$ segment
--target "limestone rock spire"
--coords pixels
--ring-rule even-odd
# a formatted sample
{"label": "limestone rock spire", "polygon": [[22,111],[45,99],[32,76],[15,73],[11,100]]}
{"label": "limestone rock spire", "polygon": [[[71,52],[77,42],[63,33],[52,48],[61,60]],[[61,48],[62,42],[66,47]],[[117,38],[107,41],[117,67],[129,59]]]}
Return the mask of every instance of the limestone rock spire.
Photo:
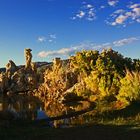
{"label": "limestone rock spire", "polygon": [[26,48],[24,52],[25,56],[26,64],[25,65],[25,69],[31,69],[32,55],[31,51],[33,51],[31,49],[27,48]]}

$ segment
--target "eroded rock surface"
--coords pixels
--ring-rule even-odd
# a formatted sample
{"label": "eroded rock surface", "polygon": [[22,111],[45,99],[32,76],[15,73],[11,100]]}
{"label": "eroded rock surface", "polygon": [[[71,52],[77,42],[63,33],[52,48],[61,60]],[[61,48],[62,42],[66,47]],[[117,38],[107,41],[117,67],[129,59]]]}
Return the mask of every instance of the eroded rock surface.
{"label": "eroded rock surface", "polygon": [[10,59],[6,66],[6,74],[8,78],[12,78],[11,77],[17,69],[17,67],[15,63],[11,60]]}
{"label": "eroded rock surface", "polygon": [[26,51],[24,52],[25,54],[25,58],[26,62],[25,66],[26,70],[31,70],[31,68],[32,56],[31,52],[32,50],[28,48],[24,50]]}
{"label": "eroded rock surface", "polygon": [[14,93],[22,91],[33,90],[35,88],[37,88],[37,70],[36,63],[32,62],[32,58],[31,49],[25,49],[25,61],[26,59],[25,67],[19,68],[16,65],[12,60],[9,60],[8,64],[6,66],[6,72],[4,73],[0,73],[0,91],[3,93],[7,92]]}
{"label": "eroded rock surface", "polygon": [[6,74],[2,72],[1,74],[0,72],[0,92],[3,92],[7,90],[9,86],[8,82],[8,78]]}

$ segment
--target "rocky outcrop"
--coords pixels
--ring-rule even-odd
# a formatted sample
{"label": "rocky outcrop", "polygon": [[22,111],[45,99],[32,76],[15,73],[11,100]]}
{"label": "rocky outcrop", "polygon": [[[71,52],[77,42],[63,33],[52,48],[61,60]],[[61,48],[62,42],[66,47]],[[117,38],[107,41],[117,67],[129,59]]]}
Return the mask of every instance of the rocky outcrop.
{"label": "rocky outcrop", "polygon": [[26,70],[31,70],[31,68],[32,56],[31,52],[32,50],[28,48],[26,49],[25,50],[24,55],[25,53],[25,58],[26,62],[25,67]]}
{"label": "rocky outcrop", "polygon": [[[34,91],[37,96],[54,100],[59,99],[67,90],[75,85],[76,82],[77,84],[77,75],[71,70],[70,65],[70,61],[63,61],[59,58],[55,58],[51,64],[46,67],[45,66],[45,71],[44,73],[40,72],[38,74],[38,70],[35,62],[32,62],[32,56],[31,49],[27,48],[24,52],[26,62],[25,63],[25,67],[22,67],[18,68],[15,63],[11,60],[10,59],[8,63],[6,66],[6,72],[0,74],[0,90],[3,94],[4,93],[8,92],[8,94],[18,93],[21,91]],[[40,77],[43,77],[42,80],[40,80]]]}
{"label": "rocky outcrop", "polygon": [[37,70],[36,63],[32,62],[32,56],[31,51],[33,50],[29,49],[25,49],[25,57],[26,61],[25,68],[22,68],[15,72],[12,76],[11,81],[12,79],[10,89],[14,92],[19,91],[23,91],[32,90],[36,88],[37,88]]}
{"label": "rocky outcrop", "polygon": [[2,72],[1,74],[0,72],[0,92],[2,93],[7,90],[9,86],[8,82],[8,78],[6,74]]}
{"label": "rocky outcrop", "polygon": [[11,60],[9,60],[8,64],[6,66],[6,72],[2,73],[0,73],[0,90],[2,93],[8,91],[8,93],[14,93],[19,91],[23,91],[32,90],[36,88],[37,88],[37,70],[36,63],[32,62],[32,56],[31,52],[32,50],[28,48],[29,49],[25,49],[25,58],[26,60],[25,67],[18,68],[15,63]]}
{"label": "rocky outcrop", "polygon": [[8,78],[12,78],[11,77],[17,69],[17,67],[15,63],[11,60],[10,59],[6,66],[6,74]]}
{"label": "rocky outcrop", "polygon": [[46,71],[44,73],[44,83],[40,85],[38,89],[35,91],[36,95],[42,99],[42,100],[46,99],[51,100],[61,100],[62,96],[64,95],[66,90],[70,88],[77,83],[77,76],[70,68],[70,67],[69,63],[62,63],[65,62],[60,59],[61,58],[56,58],[53,60],[53,64],[51,68],[46,69]]}

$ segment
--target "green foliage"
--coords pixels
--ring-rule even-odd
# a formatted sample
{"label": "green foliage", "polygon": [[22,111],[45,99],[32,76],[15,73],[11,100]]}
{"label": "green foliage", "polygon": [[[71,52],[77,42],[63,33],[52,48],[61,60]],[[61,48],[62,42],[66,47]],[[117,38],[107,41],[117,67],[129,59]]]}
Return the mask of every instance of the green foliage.
{"label": "green foliage", "polygon": [[84,80],[86,86],[85,87],[83,90],[79,90],[84,97],[85,94],[87,90],[88,92],[88,97],[92,96],[92,98],[95,98],[100,100],[105,99],[103,100],[108,100],[109,102],[115,100],[115,99],[118,94],[121,87],[121,83],[120,81],[126,74],[126,69],[128,69],[130,71],[136,70],[139,71],[140,69],[140,61],[138,60],[133,60],[133,62],[131,58],[124,58],[122,55],[115,51],[111,49],[105,49],[107,50],[103,50],[99,55],[99,52],[97,51],[85,51],[79,52],[75,55],[77,56],[72,57],[71,62],[71,66],[73,66],[74,70],[80,72],[78,73],[77,73],[82,80]]}
{"label": "green foliage", "polygon": [[[97,60],[99,64],[98,63],[98,70],[102,70],[101,71],[103,70],[112,71],[110,72],[115,71],[122,76],[126,76],[125,75],[124,71],[127,69],[131,70],[132,66],[132,62],[131,58],[124,58],[122,55],[115,51],[111,49],[105,49],[107,50],[103,50],[101,54],[100,53],[100,57]],[[102,65],[103,68],[101,69],[99,69]]]}
{"label": "green foliage", "polygon": [[111,50],[104,50],[99,56],[96,62],[95,69],[95,70],[91,72],[91,74],[87,77],[85,79],[86,84],[88,89],[90,89],[93,93],[95,95],[101,100],[105,98],[106,100],[110,101],[116,98],[114,98],[118,93],[120,85],[120,80],[123,74],[121,69],[122,68],[118,69],[119,66],[117,66],[122,64],[117,63],[116,64],[117,60],[122,59],[122,56],[117,54],[116,52],[110,49]]}
{"label": "green foliage", "polygon": [[121,86],[118,96],[117,94],[117,99],[127,104],[131,103],[133,101],[139,101],[140,99],[140,73],[138,72],[131,72],[127,71],[126,75],[121,81]]}
{"label": "green foliage", "polygon": [[113,96],[114,98],[117,94],[119,90],[120,83],[120,79],[119,75],[115,74],[110,75],[110,73],[98,73],[98,71],[94,71],[96,72],[92,72],[91,75],[86,78],[85,77],[85,81],[87,88],[88,89],[90,90],[92,94],[90,95],[95,95],[96,98],[100,100],[105,99],[109,101],[111,100],[110,98],[114,99]]}
{"label": "green foliage", "polygon": [[88,74],[92,71],[90,70],[93,70],[96,63],[97,57],[98,59],[99,52],[95,50],[94,52],[94,50],[86,51],[85,50],[81,52],[77,52],[76,55],[76,56],[71,57],[71,65],[74,69],[74,70],[79,72],[83,72],[87,74]]}
{"label": "green foliage", "polygon": [[[122,55],[115,51],[111,49],[106,49],[99,53],[99,51],[93,50],[84,50],[80,52],[77,52],[76,55],[71,57],[70,60],[65,61],[65,65],[60,62],[60,65],[56,64],[50,69],[50,68],[45,71],[44,76],[44,82],[43,86],[45,86],[46,92],[43,93],[54,94],[55,94],[61,97],[60,94],[63,95],[63,93],[69,91],[74,93],[84,98],[88,99],[92,101],[105,101],[108,103],[115,101],[118,99],[118,105],[120,105],[122,101],[126,104],[134,100],[138,100],[139,96],[139,80],[138,78],[140,74],[138,73],[134,73],[132,71],[140,71],[140,60],[135,59],[133,60],[130,58],[124,58]],[[127,70],[131,71],[133,73],[128,72],[126,74],[126,70]]]}
{"label": "green foliage", "polygon": [[140,60],[138,59],[134,59],[133,62],[133,66],[136,71],[140,71]]}

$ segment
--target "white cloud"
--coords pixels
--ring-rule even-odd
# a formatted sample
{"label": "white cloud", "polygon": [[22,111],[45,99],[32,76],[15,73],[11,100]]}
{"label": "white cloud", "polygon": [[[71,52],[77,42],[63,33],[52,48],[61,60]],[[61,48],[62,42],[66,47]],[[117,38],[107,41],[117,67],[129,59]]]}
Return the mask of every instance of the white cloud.
{"label": "white cloud", "polygon": [[43,51],[39,52],[38,55],[39,57],[43,58],[47,57],[47,52]]}
{"label": "white cloud", "polygon": [[140,23],[140,19],[137,19],[137,22]]}
{"label": "white cloud", "polygon": [[95,19],[95,12],[94,14],[93,9],[91,9],[88,11],[88,15],[87,20],[91,21]]}
{"label": "white cloud", "polygon": [[115,41],[113,43],[114,46],[117,47],[126,45],[134,42],[140,39],[137,37],[132,37],[130,38],[126,38],[121,40]]}
{"label": "white cloud", "polygon": [[136,3],[137,4],[133,4],[128,7],[132,9],[139,7],[140,5],[140,4]]}
{"label": "white cloud", "polygon": [[37,38],[38,42],[42,42],[40,43],[45,42],[46,42],[46,37],[42,36],[40,36],[39,38],[38,36],[38,40]]}
{"label": "white cloud", "polygon": [[124,15],[120,15],[115,19],[115,23],[118,24],[122,24],[126,21],[124,20],[127,20],[128,16]]}
{"label": "white cloud", "polygon": [[63,55],[68,56],[75,53],[77,50],[78,52],[78,48],[74,47],[70,47],[72,48],[63,48],[59,50],[49,51],[42,51],[38,53],[38,57],[44,58],[45,57],[52,56],[56,56]]}
{"label": "white cloud", "polygon": [[43,51],[38,53],[38,57],[42,57],[42,58],[50,56],[69,56],[74,54],[75,52],[83,50],[87,50],[102,49],[106,48],[119,47],[127,45],[136,41],[140,40],[140,37],[129,37],[131,38],[127,38],[115,41],[111,43],[105,43],[101,44],[97,45],[99,44],[95,44],[92,42],[86,42],[85,44],[85,42],[78,45],[72,46],[68,48],[63,48],[59,50],[49,51]]}
{"label": "white cloud", "polygon": [[85,19],[89,21],[91,21],[95,20],[96,17],[95,13],[95,9],[93,5],[92,4],[88,4],[85,2],[84,1],[83,6],[81,6],[76,14],[71,18],[72,20],[81,19]]}
{"label": "white cloud", "polygon": [[116,4],[120,1],[116,0],[108,0],[108,4],[111,6],[116,6]]}
{"label": "white cloud", "polygon": [[48,42],[52,43],[54,41],[51,39],[49,39]]}
{"label": "white cloud", "polygon": [[83,11],[79,11],[79,13],[75,16],[79,18],[83,18],[85,16],[85,12]]}
{"label": "white cloud", "polygon": [[93,8],[93,5],[89,4],[87,4],[86,7],[89,8]]}
{"label": "white cloud", "polygon": [[140,7],[136,7],[138,8],[135,8],[132,10],[135,14],[135,16],[140,16]]}
{"label": "white cloud", "polygon": [[46,36],[42,36],[38,37],[37,41],[41,43],[46,42],[52,43],[55,42],[56,38],[56,35],[54,34],[50,34]]}
{"label": "white cloud", "polygon": [[121,9],[119,9],[115,11],[114,14],[114,15],[117,14],[121,14],[125,12],[125,10]]}
{"label": "white cloud", "polygon": [[56,39],[56,35],[54,34],[50,34],[49,37],[53,39]]}
{"label": "white cloud", "polygon": [[[92,48],[93,50],[95,46],[95,44],[94,44],[90,42],[91,43],[82,43],[78,45],[72,46],[68,48],[63,48],[59,50],[49,51],[44,52],[46,51],[42,51],[38,53],[38,57],[42,57],[43,59],[43,57],[54,56],[61,56],[59,55],[63,56],[61,55],[65,56],[69,56],[72,55],[76,52],[78,51],[85,50],[85,49],[88,50]],[[99,45],[98,47],[100,47]]]}
{"label": "white cloud", "polygon": [[110,18],[108,18],[106,23],[113,26],[119,25],[123,25],[124,27],[128,24],[131,24],[135,22],[140,23],[139,21],[140,17],[140,4],[136,3],[137,4],[132,4],[126,7],[128,8],[126,10],[122,9],[117,10],[110,15]]}
{"label": "white cloud", "polygon": [[100,9],[102,9],[106,8],[103,4],[102,6],[101,4]]}

